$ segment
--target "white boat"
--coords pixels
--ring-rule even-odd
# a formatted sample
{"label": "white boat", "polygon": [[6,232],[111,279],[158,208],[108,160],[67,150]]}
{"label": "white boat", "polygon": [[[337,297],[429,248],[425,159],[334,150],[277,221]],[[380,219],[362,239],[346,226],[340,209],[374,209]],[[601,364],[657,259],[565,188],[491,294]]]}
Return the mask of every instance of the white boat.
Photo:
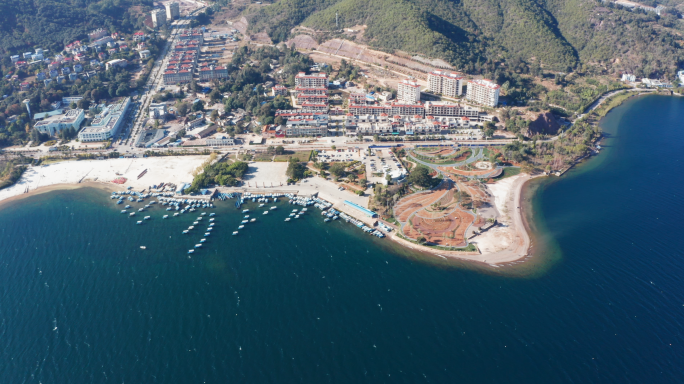
{"label": "white boat", "polygon": [[208,221],[213,222],[214,220],[214,218],[212,218]]}
{"label": "white boat", "polygon": [[207,239],[203,238],[200,240],[200,243],[204,243],[206,240]]}
{"label": "white boat", "polygon": [[142,224],[142,221],[137,221],[137,225],[138,225]]}
{"label": "white boat", "polygon": [[198,223],[198,221],[196,221],[192,223],[194,224],[192,225],[197,225]]}
{"label": "white boat", "polygon": [[190,254],[194,253],[194,249],[192,249],[188,251],[188,254]]}
{"label": "white boat", "polygon": [[255,222],[256,220],[256,218],[253,218],[249,221],[251,222]]}
{"label": "white boat", "polygon": [[203,246],[202,245],[200,242],[200,244],[197,244],[196,243],[195,248],[199,248]]}
{"label": "white boat", "polygon": [[213,227],[210,227],[206,229],[208,230],[206,231],[211,232],[213,229]]}
{"label": "white boat", "polygon": [[264,205],[263,203],[259,205],[259,208],[263,207],[265,204]]}
{"label": "white boat", "polygon": [[276,206],[272,206],[271,208],[270,206],[270,210],[274,210],[278,208]]}
{"label": "white boat", "polygon": [[194,229],[194,226],[189,226],[188,229],[190,230]]}
{"label": "white boat", "polygon": [[150,216],[146,216],[145,215],[144,220],[149,220],[150,218]]}
{"label": "white boat", "polygon": [[329,218],[325,218],[324,221],[324,222],[328,222],[331,220]]}
{"label": "white boat", "polygon": [[125,208],[128,209],[132,207],[130,205],[126,205]]}
{"label": "white boat", "polygon": [[299,215],[295,215],[294,218],[296,219],[300,217]]}
{"label": "white boat", "polygon": [[237,235],[238,233],[238,231],[235,231],[231,234],[233,235]]}
{"label": "white boat", "polygon": [[206,215],[206,212],[202,212],[204,213],[201,213],[201,217],[202,216]]}
{"label": "white boat", "polygon": [[210,235],[210,233],[208,232],[204,234],[205,237]]}
{"label": "white boat", "polygon": [[173,216],[175,217],[179,215],[178,211],[176,214],[175,212]]}
{"label": "white boat", "polygon": [[242,224],[248,223],[248,220],[245,220],[241,221],[241,225]]}
{"label": "white boat", "polygon": [[249,212],[249,209],[246,209],[242,211],[242,213],[246,213]]}
{"label": "white boat", "polygon": [[289,218],[287,218],[283,221],[287,221],[286,222],[291,220],[291,218],[287,217]]}
{"label": "white boat", "polygon": [[122,210],[121,212],[122,214],[128,212],[126,210]]}
{"label": "white boat", "polygon": [[128,215],[130,216],[134,216],[135,214],[135,212],[133,212]]}
{"label": "white boat", "polygon": [[144,211],[144,208],[141,208],[137,211],[140,212]]}
{"label": "white boat", "polygon": [[164,215],[163,218],[163,219],[167,219],[168,217],[168,215]]}
{"label": "white boat", "polygon": [[202,219],[201,215],[200,217],[197,218],[198,221],[201,221]]}
{"label": "white boat", "polygon": [[144,250],[145,248],[146,250],[146,246],[140,246],[140,248]]}
{"label": "white boat", "polygon": [[268,214],[270,212],[268,211],[264,211],[263,214],[264,215]]}
{"label": "white boat", "polygon": [[243,229],[244,227],[244,225],[241,225],[237,228],[239,229]]}
{"label": "white boat", "polygon": [[186,234],[188,233],[188,230],[185,230],[181,233]]}
{"label": "white boat", "polygon": [[246,219],[250,217],[251,216],[247,215],[243,217]]}

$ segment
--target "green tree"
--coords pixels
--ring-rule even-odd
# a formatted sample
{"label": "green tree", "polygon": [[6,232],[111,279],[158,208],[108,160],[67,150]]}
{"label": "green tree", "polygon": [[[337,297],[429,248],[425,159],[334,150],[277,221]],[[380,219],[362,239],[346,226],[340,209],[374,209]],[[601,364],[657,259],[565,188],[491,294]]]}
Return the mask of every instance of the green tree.
{"label": "green tree", "polygon": [[430,171],[426,166],[419,165],[411,171],[407,179],[408,183],[414,184],[426,188],[432,187],[434,183],[434,179],[430,176]]}

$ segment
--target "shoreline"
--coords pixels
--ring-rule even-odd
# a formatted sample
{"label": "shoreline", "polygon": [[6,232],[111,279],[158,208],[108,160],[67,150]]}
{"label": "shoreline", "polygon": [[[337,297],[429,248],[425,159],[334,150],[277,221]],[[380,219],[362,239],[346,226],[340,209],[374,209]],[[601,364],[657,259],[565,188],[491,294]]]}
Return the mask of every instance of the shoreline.
{"label": "shoreline", "polygon": [[90,181],[80,183],[63,183],[41,186],[26,193],[11,196],[0,200],[0,209],[13,202],[22,200],[29,197],[60,190],[75,190],[85,188],[94,188],[104,190],[111,193],[120,189],[118,185],[104,182]]}

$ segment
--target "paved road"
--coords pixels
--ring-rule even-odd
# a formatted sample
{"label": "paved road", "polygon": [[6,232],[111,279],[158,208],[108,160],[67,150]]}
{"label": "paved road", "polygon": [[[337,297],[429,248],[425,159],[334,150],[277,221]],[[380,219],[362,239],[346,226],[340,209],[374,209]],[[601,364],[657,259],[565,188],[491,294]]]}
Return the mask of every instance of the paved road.
{"label": "paved road", "polygon": [[408,155],[411,159],[411,160],[426,166],[435,170],[441,173],[436,167],[456,167],[472,163],[476,161],[484,158],[484,153],[482,148],[478,148],[476,152],[472,156],[465,160],[460,162],[448,164],[433,164],[420,160],[416,158],[410,154]]}

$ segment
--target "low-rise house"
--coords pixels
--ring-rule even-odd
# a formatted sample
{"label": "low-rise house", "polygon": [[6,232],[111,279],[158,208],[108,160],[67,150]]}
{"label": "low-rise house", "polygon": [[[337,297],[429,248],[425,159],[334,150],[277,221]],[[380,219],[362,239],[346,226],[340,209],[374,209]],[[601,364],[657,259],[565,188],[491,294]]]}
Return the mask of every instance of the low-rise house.
{"label": "low-rise house", "polygon": [[62,75],[67,75],[72,72],[71,71],[70,68],[66,67],[62,68],[61,71]]}
{"label": "low-rise house", "polygon": [[83,68],[81,64],[76,64],[73,66],[74,72],[79,73],[81,73],[83,70]]}
{"label": "low-rise house", "polygon": [[128,64],[127,60],[123,59],[114,59],[116,60],[112,60],[106,63],[106,70],[109,70],[110,68],[117,67],[125,68]]}
{"label": "low-rise house", "polygon": [[141,59],[145,59],[149,58],[151,54],[149,50],[142,50],[144,51],[140,51],[139,54],[141,58]]}
{"label": "low-rise house", "polygon": [[286,87],[282,85],[278,84],[272,87],[272,95],[273,97],[280,96],[286,96],[288,95],[288,91]]}
{"label": "low-rise house", "polygon": [[52,70],[49,72],[50,78],[56,78],[59,74],[60,73],[56,70]]}
{"label": "low-rise house", "polygon": [[78,78],[78,74],[76,73],[70,73],[68,76],[69,80],[72,81],[76,81]]}
{"label": "low-rise house", "polygon": [[30,84],[28,82],[24,82],[20,84],[20,90],[23,91],[28,91],[30,88]]}
{"label": "low-rise house", "polygon": [[46,74],[43,72],[39,72],[36,76],[36,77],[38,81],[42,81],[46,79]]}
{"label": "low-rise house", "polygon": [[149,108],[149,114],[150,118],[158,119],[159,118],[163,118],[167,113],[166,103],[150,103]]}

